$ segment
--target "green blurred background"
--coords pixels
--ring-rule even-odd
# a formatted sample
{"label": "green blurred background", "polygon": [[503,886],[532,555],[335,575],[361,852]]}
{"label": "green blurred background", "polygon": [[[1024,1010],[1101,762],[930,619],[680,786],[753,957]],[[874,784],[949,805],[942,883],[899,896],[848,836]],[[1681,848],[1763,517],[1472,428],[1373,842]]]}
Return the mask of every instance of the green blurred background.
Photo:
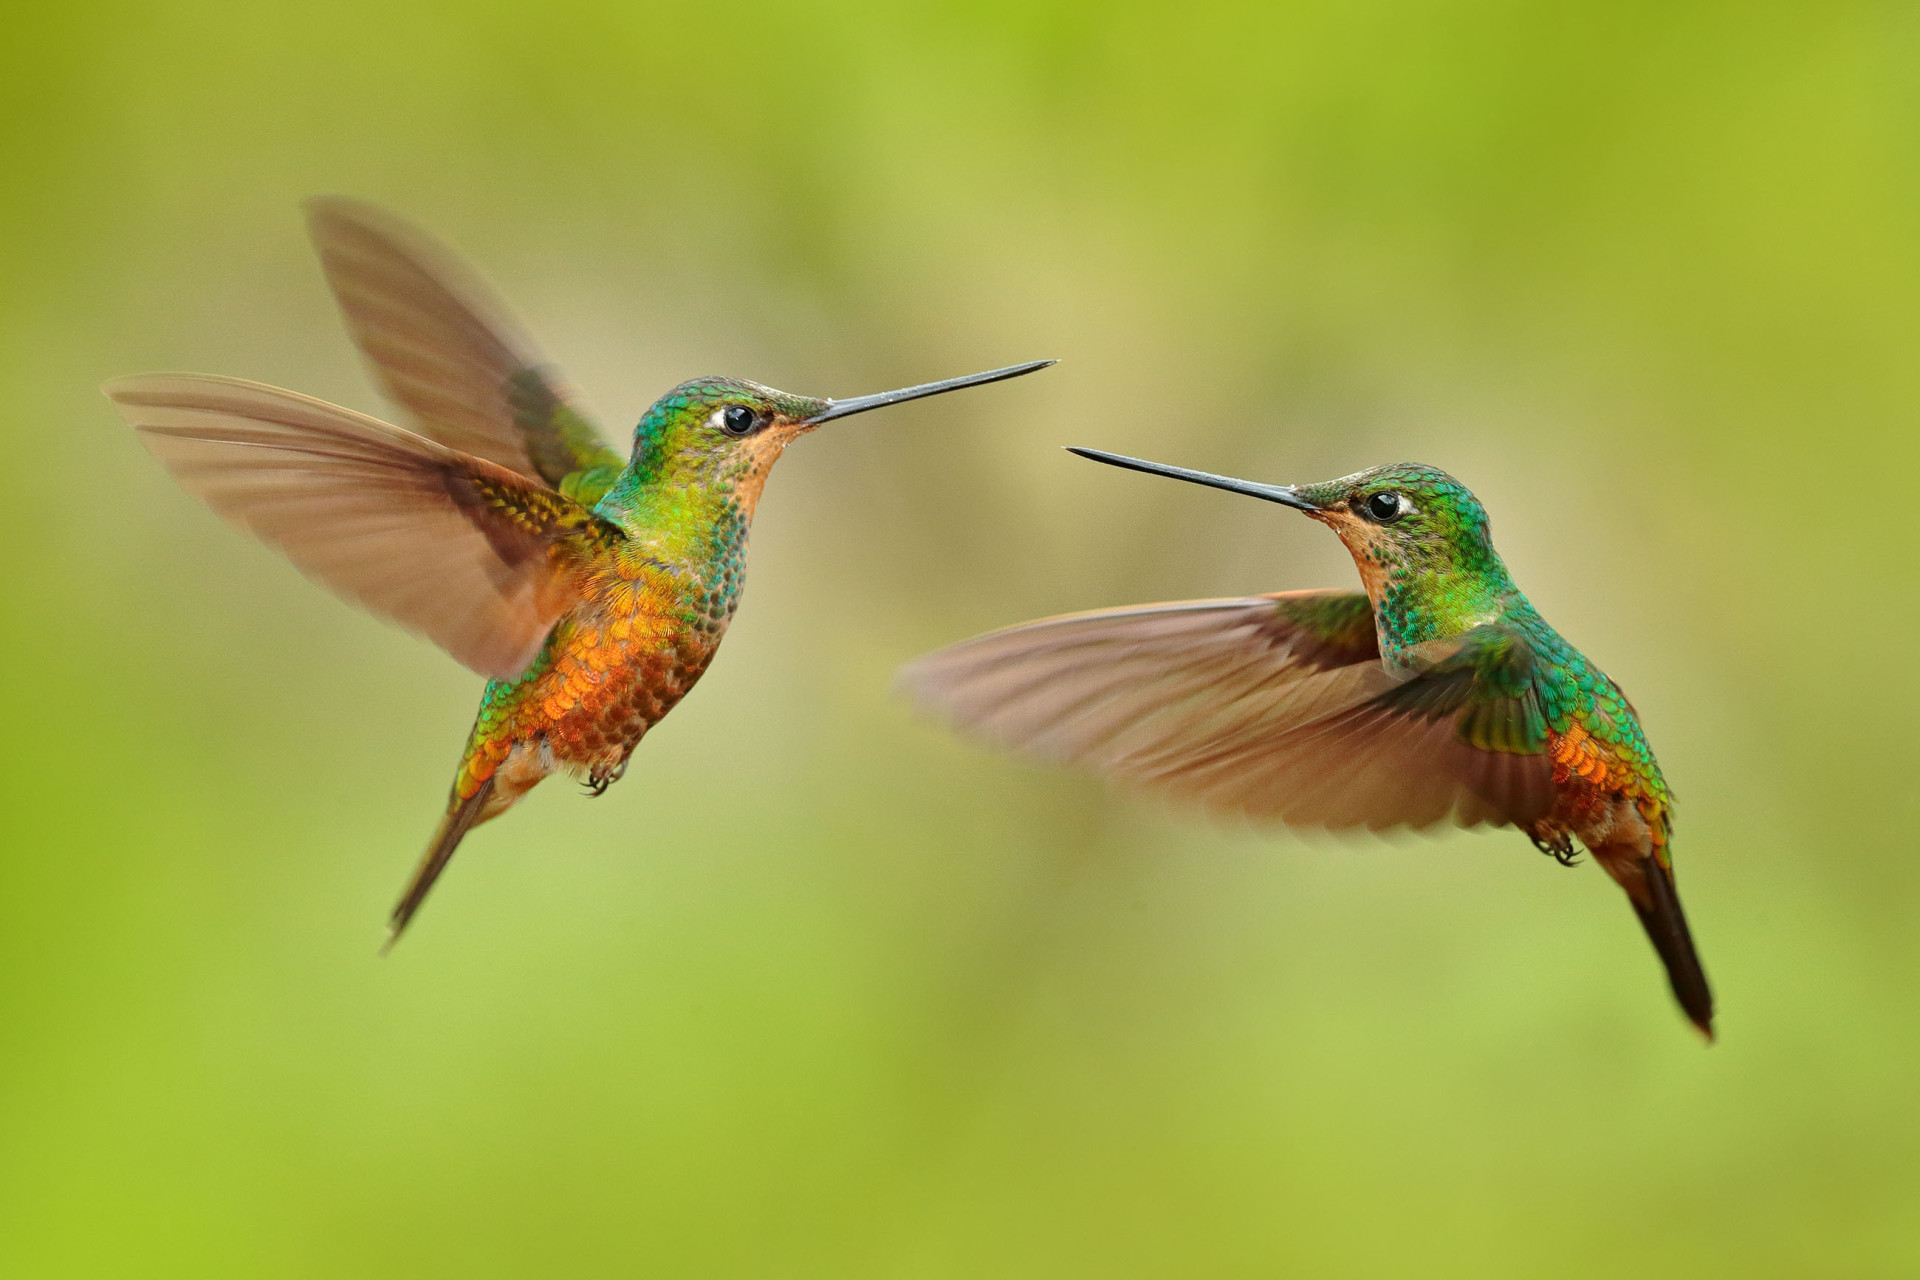
{"label": "green blurred background", "polygon": [[[9,1276],[1912,1276],[1920,1267],[1914,492],[1920,377],[1920,16],[1891,4],[984,4],[245,3],[11,5],[0,50],[0,347],[6,728],[0,806],[0,1273]],[[846,423],[795,448],[761,506],[746,604],[710,676],[596,804],[558,781],[470,842],[404,947],[377,960],[383,916],[437,816],[480,683],[432,648],[343,606],[179,493],[94,390],[106,376],[169,367],[251,376],[383,413],[331,309],[295,208],[321,190],[386,202],[478,260],[619,437],[667,385],[713,371],[839,396],[1046,355],[1064,363],[1033,379]],[[1678,867],[1724,1016],[1710,1051],[1683,1026],[1628,909],[1597,869],[1560,870],[1511,832],[1357,843],[1223,828],[952,741],[888,695],[893,668],[922,649],[992,626],[1075,607],[1352,582],[1335,540],[1273,508],[1088,466],[1057,445],[1089,443],[1273,481],[1314,480],[1405,457],[1446,466],[1486,499],[1502,549],[1540,608],[1632,692],[1681,800]]]}

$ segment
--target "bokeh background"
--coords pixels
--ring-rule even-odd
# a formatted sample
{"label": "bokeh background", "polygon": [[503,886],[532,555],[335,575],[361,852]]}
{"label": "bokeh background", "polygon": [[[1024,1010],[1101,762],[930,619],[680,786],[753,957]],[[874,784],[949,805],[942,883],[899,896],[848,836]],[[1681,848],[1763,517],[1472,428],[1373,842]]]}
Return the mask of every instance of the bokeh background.
{"label": "bokeh background", "polygon": [[[0,1273],[18,1276],[1904,1276],[1920,1273],[1915,444],[1920,414],[1920,18],[1901,4],[886,4],[229,2],[12,4],[0,48],[0,508],[5,729],[0,812]],[[597,803],[557,781],[469,842],[405,946],[378,960],[384,914],[436,818],[480,683],[432,648],[343,606],[179,493],[94,390],[110,375],[173,367],[257,377],[381,413],[311,260],[295,204],[319,190],[381,200],[479,261],[619,437],[667,385],[713,371],[839,396],[1046,355],[1064,363],[1035,378],[838,425],[792,451],[761,506],[746,604],[712,672]],[[1712,1050],[1684,1028],[1629,911],[1596,868],[1562,871],[1509,831],[1362,843],[1226,828],[957,743],[889,696],[891,671],[919,651],[985,628],[1075,607],[1352,582],[1337,543],[1278,509],[1086,465],[1057,445],[1090,443],[1274,481],[1313,480],[1404,457],[1450,468],[1486,499],[1501,548],[1541,609],[1631,691],[1680,797],[1680,878],[1724,1012]]]}

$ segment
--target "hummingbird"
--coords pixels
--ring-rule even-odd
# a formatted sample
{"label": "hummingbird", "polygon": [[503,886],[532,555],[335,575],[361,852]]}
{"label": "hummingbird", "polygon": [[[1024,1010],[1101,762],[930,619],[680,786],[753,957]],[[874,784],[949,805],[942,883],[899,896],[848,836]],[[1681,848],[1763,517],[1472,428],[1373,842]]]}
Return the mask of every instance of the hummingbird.
{"label": "hummingbird", "polygon": [[488,680],[439,825],[390,917],[387,948],[398,940],[469,830],[503,813],[550,773],[569,773],[598,796],[622,776],[642,737],[677,705],[708,667],[740,602],[750,524],[771,466],[795,439],[841,417],[1028,374],[1054,362],[1041,360],[871,395],[833,400],[793,394],[734,377],[698,377],[668,390],[640,417],[625,459],[601,439],[567,387],[489,287],[448,249],[392,214],[363,202],[328,196],[307,203],[308,227],[345,322],[382,389],[408,414],[412,431],[291,391],[241,379],[170,372],[109,381],[102,390],[179,483],[225,519],[279,549],[311,578],[380,617],[425,636]]}
{"label": "hummingbird", "polygon": [[1632,706],[1620,688],[1547,623],[1523,594],[1492,545],[1488,514],[1469,488],[1436,467],[1398,462],[1315,485],[1264,484],[1075,447],[1092,461],[1226,490],[1293,508],[1334,530],[1352,556],[1365,591],[1313,590],[1104,610],[1045,619],[967,640],[919,659],[902,672],[902,686],[924,706],[983,739],[1221,812],[1321,829],[1513,826],[1561,864],[1573,865],[1577,840],[1624,891],[1660,959],[1685,1017],[1711,1042],[1714,1002],[1676,891],[1672,865],[1673,798]]}

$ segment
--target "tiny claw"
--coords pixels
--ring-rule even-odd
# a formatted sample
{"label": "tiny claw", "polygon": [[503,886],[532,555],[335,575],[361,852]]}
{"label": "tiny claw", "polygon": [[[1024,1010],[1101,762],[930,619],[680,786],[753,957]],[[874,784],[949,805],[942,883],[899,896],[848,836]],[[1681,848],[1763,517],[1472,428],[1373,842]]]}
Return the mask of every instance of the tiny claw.
{"label": "tiny claw", "polygon": [[1536,830],[1528,832],[1529,839],[1540,852],[1551,857],[1563,867],[1573,867],[1579,863],[1579,855],[1572,842],[1570,835],[1564,831],[1541,832]]}
{"label": "tiny claw", "polygon": [[609,787],[624,775],[628,761],[624,759],[616,765],[607,769],[596,769],[589,774],[585,788],[586,794],[592,797],[598,797],[604,794]]}

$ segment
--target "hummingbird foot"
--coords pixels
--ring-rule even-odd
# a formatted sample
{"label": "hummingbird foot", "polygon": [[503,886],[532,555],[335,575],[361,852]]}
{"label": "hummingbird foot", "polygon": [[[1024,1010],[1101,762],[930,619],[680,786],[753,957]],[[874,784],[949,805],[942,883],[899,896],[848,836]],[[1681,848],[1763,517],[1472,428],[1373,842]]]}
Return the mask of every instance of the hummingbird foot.
{"label": "hummingbird foot", "polygon": [[1553,858],[1562,866],[1571,867],[1577,864],[1579,859],[1570,835],[1566,831],[1544,828],[1536,828],[1528,831],[1529,839],[1539,851]]}
{"label": "hummingbird foot", "polygon": [[624,757],[617,765],[606,768],[597,768],[590,772],[585,789],[588,795],[596,798],[604,794],[609,787],[623,777],[627,769],[628,759]]}

